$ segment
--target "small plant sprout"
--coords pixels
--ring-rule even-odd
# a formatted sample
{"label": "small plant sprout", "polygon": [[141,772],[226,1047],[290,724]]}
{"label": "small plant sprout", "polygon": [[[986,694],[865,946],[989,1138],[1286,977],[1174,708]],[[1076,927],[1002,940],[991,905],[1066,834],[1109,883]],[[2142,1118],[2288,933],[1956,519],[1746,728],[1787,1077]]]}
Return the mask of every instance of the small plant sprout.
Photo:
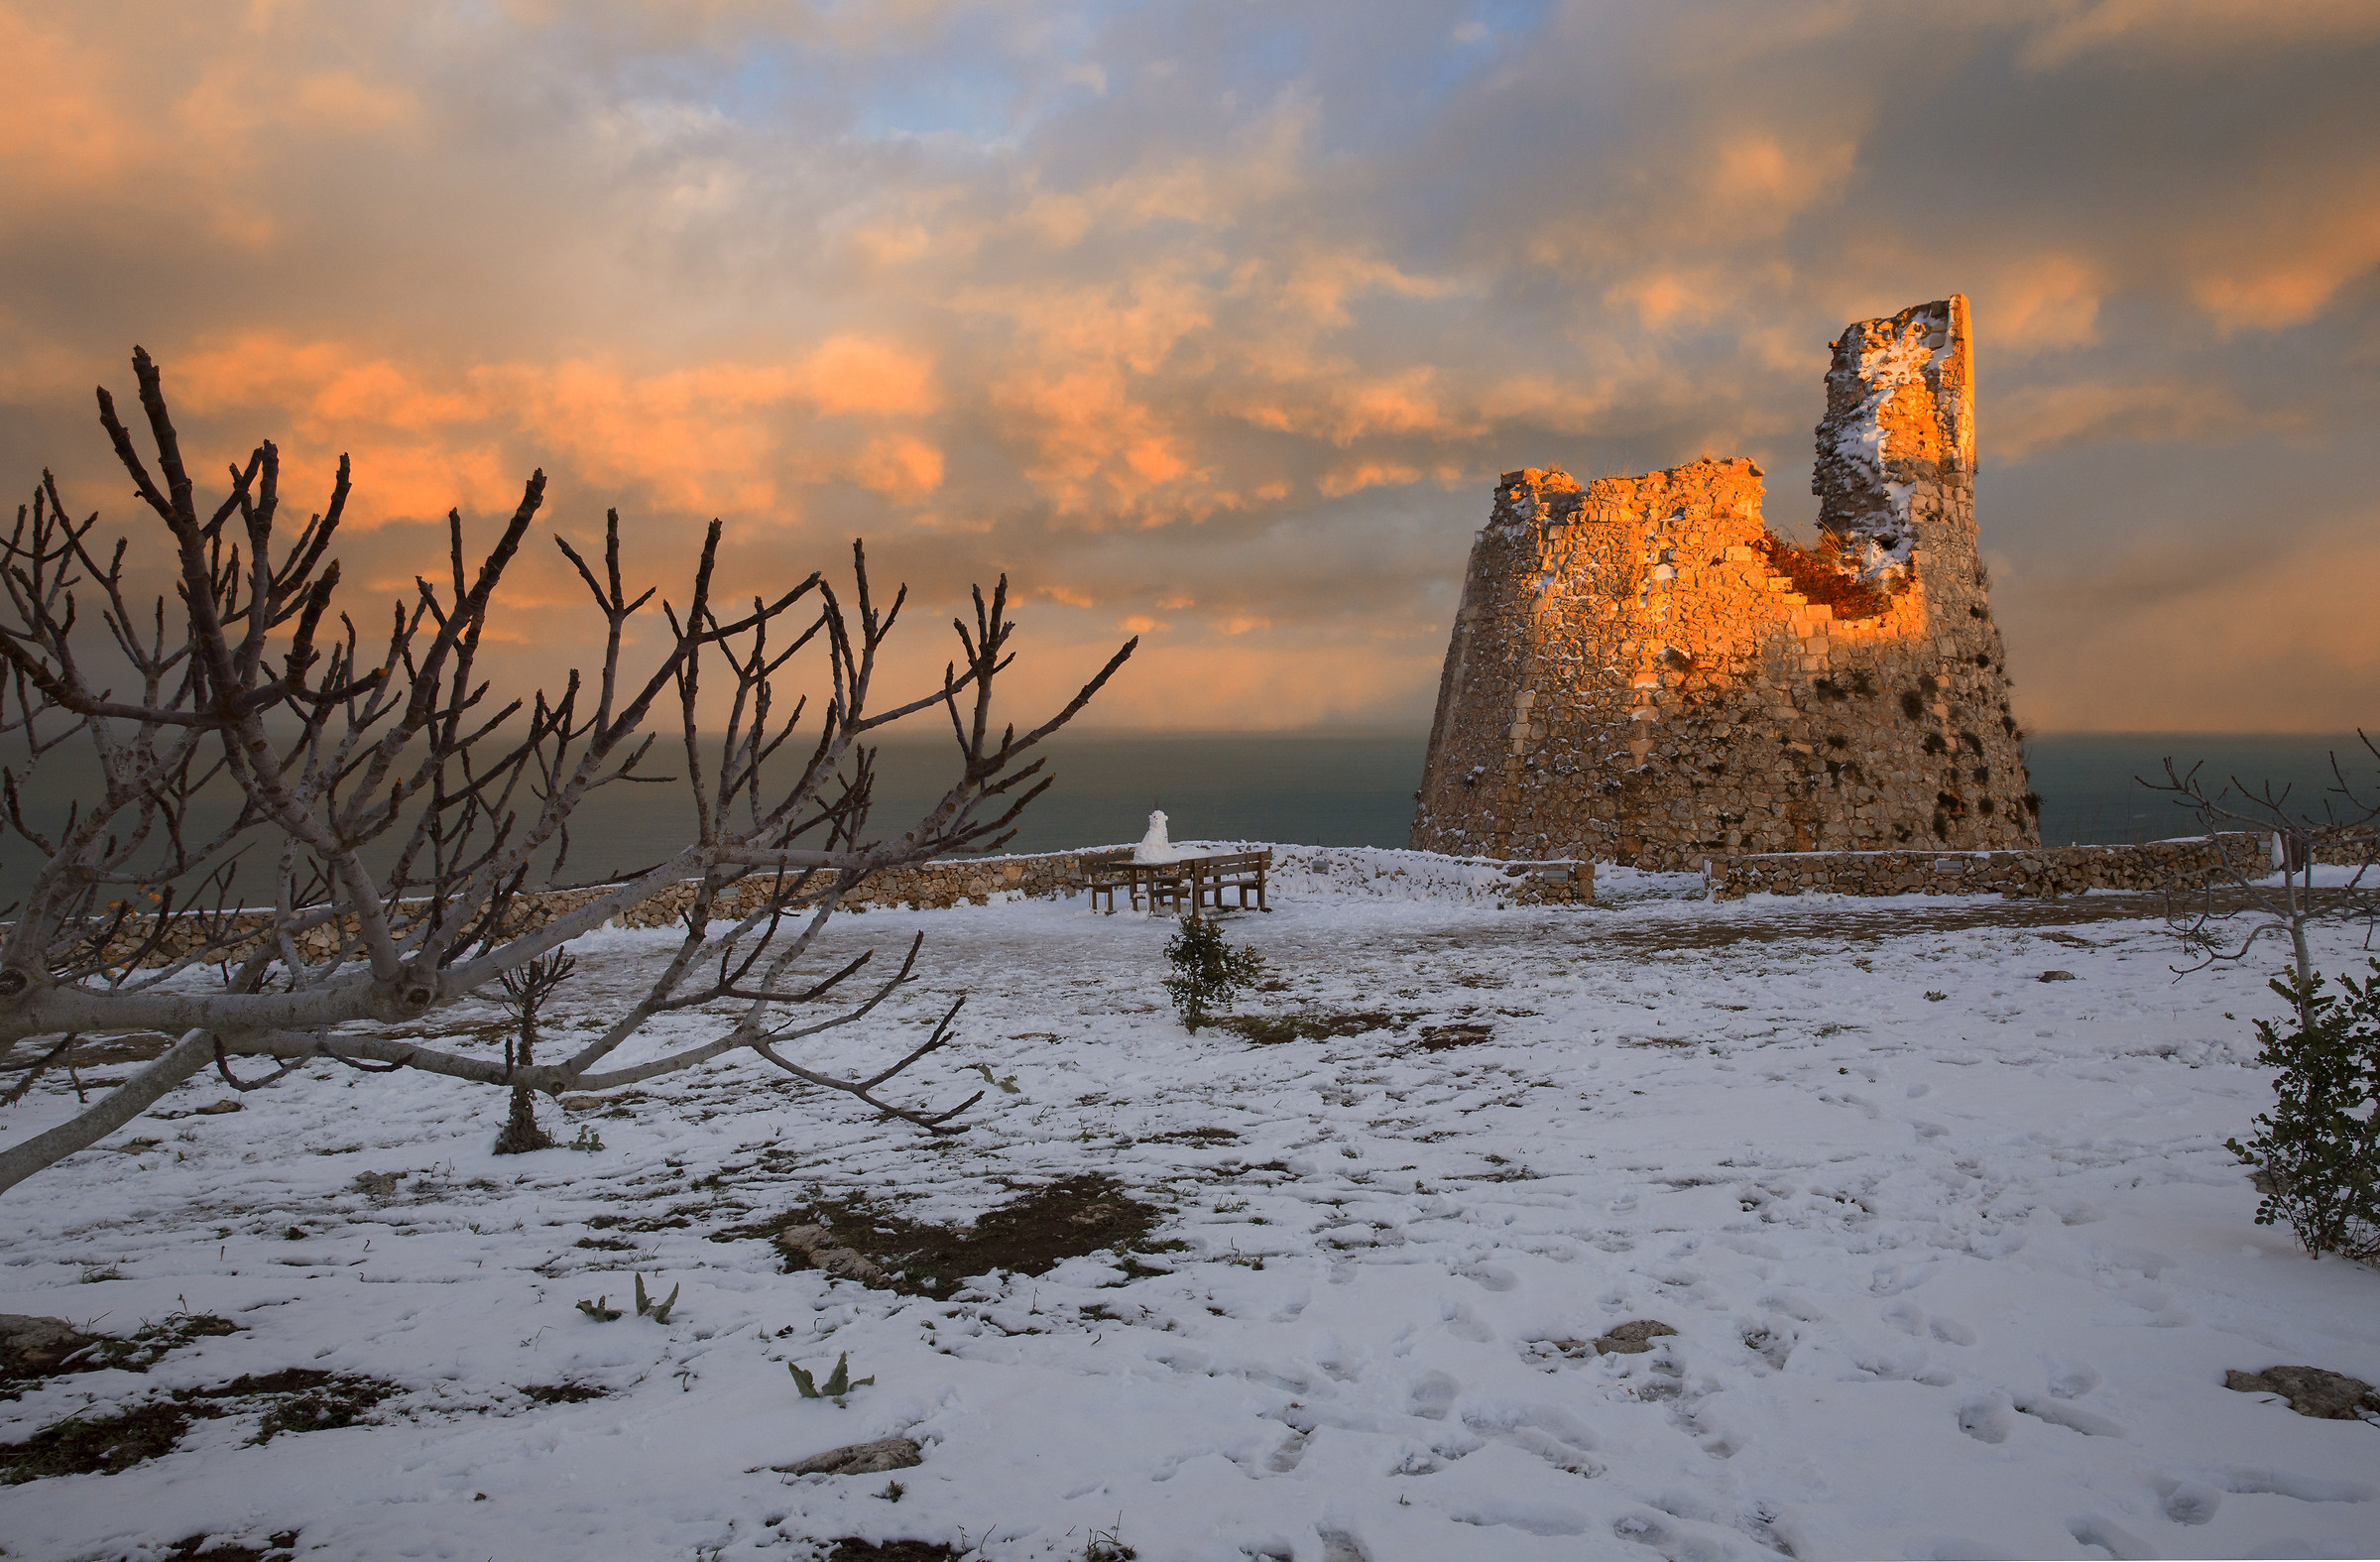
{"label": "small plant sprout", "polygon": [[1167,943],[1164,952],[1178,974],[1162,984],[1172,998],[1184,1027],[1193,1033],[1212,1020],[1215,1010],[1229,1010],[1240,989],[1254,985],[1262,976],[1263,958],[1256,951],[1229,946],[1215,920],[1186,915],[1176,936]]}
{"label": "small plant sprout", "polygon": [[670,1312],[677,1300],[681,1286],[675,1284],[666,1298],[655,1302],[649,1298],[641,1273],[635,1277],[635,1302],[637,1315],[641,1317],[651,1317],[657,1323],[666,1324]]}
{"label": "small plant sprout", "polygon": [[823,1386],[817,1384],[811,1375],[798,1365],[788,1362],[788,1369],[802,1398],[809,1399],[832,1399],[840,1406],[844,1397],[858,1387],[875,1384],[876,1379],[872,1376],[854,1381],[849,1378],[847,1352],[839,1355],[836,1366]]}
{"label": "small plant sprout", "polygon": [[890,1502],[897,1503],[905,1494],[906,1489],[903,1483],[896,1480],[889,1482],[887,1487],[875,1496]]}
{"label": "small plant sprout", "polygon": [[623,1315],[622,1310],[607,1307],[608,1297],[600,1295],[591,1302],[585,1299],[578,1300],[575,1305],[585,1315],[598,1322],[618,1321]]}

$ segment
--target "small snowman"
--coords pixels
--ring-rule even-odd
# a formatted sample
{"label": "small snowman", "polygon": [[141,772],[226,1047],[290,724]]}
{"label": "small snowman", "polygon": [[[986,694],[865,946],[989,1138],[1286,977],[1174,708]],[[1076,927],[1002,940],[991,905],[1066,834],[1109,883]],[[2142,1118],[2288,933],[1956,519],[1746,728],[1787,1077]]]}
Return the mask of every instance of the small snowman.
{"label": "small snowman", "polygon": [[1169,841],[1167,830],[1167,816],[1161,809],[1151,812],[1146,833],[1141,841],[1133,849],[1132,860],[1139,864],[1161,864],[1177,862],[1184,854]]}

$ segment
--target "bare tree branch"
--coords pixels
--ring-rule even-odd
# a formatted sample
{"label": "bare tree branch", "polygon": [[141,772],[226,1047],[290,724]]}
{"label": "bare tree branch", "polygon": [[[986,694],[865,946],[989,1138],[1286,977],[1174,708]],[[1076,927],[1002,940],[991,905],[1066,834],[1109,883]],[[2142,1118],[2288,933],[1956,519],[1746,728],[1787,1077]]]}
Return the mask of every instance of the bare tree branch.
{"label": "bare tree branch", "polygon": [[[2177,975],[2246,959],[2259,939],[2286,939],[2300,992],[2301,1022],[2312,1022],[2303,1007],[2313,994],[2306,982],[2314,969],[2307,927],[2319,918],[2361,915],[2367,922],[2367,944],[2380,901],[2373,868],[2380,862],[2380,792],[2354,780],[2336,752],[2329,757],[2333,783],[2312,799],[2295,799],[2293,787],[2268,781],[2252,785],[2233,776],[2217,786],[2205,780],[2203,763],[2186,767],[2167,758],[2162,781],[2136,778],[2149,791],[2162,794],[2200,822],[2222,855],[2220,871],[2192,903],[2169,900],[2168,920],[2189,955]],[[2368,734],[2357,732],[2367,757],[2380,762],[2380,750]],[[2231,923],[2242,905],[2254,919],[2243,932]],[[2228,844],[2244,834],[2264,845],[2244,850]],[[2324,866],[2344,871],[2334,883],[2320,883]]]}

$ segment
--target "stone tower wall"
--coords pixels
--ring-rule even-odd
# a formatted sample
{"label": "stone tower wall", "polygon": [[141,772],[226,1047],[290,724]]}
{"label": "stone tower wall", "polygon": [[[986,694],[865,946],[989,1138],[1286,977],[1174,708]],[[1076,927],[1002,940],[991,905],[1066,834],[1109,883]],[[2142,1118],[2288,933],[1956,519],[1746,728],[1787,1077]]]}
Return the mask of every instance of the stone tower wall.
{"label": "stone tower wall", "polygon": [[1814,479],[1831,560],[1782,549],[1761,521],[1762,471],[1750,460],[1701,461],[1649,475],[1580,484],[1559,470],[1506,473],[1474,550],[1447,658],[1411,844],[1419,849],[1496,857],[1592,857],[1651,868],[1689,868],[1733,853],[1943,846],[1972,850],[2037,844],[2035,812],[1974,540],[1971,355],[1964,298],[1849,326],[1836,344]]}

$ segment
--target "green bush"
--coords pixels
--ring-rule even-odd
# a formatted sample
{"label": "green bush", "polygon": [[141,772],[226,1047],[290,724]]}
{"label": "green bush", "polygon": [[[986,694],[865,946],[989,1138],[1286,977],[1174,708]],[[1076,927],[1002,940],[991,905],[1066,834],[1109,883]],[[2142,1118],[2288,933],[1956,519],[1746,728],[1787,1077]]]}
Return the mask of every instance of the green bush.
{"label": "green bush", "polygon": [[2257,1021],[2261,1063],[2277,1070],[2275,1109],[2254,1119],[2261,1130],[2244,1144],[2235,1139],[2225,1142],[2240,1159],[2256,1167],[2255,1184],[2264,1195],[2255,1219],[2260,1226],[2286,1222],[2311,1256],[2334,1253],[2365,1262],[2380,1262],[2380,961],[2371,961],[2372,976],[2362,983],[2341,976],[2339,993],[2326,993],[2320,973],[2301,979],[2295,968],[2270,986],[2294,1008],[2297,1028],[2285,1034],[2273,1021]]}
{"label": "green bush", "polygon": [[1253,950],[1234,948],[1227,943],[1216,921],[1186,915],[1176,936],[1169,941],[1164,952],[1178,974],[1164,983],[1186,1029],[1193,1032],[1212,1021],[1215,1010],[1229,1010],[1239,990],[1254,984],[1262,974],[1263,958]]}

